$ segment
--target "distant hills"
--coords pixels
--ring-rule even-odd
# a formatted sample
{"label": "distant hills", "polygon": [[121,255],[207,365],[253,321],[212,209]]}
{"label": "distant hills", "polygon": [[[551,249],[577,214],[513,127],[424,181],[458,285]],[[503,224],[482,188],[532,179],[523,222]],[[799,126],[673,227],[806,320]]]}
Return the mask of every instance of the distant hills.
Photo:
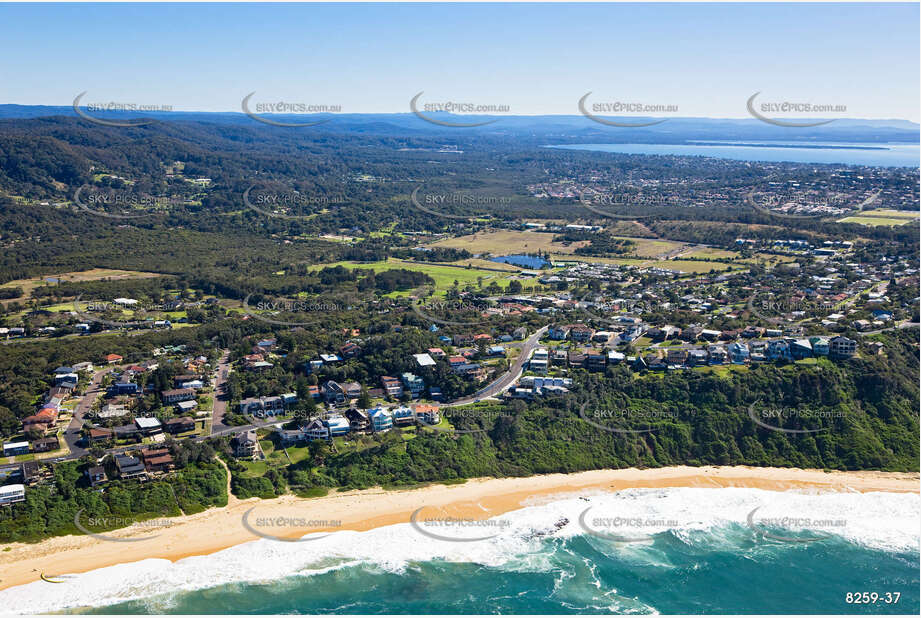
{"label": "distant hills", "polygon": [[[645,127],[608,127],[580,115],[507,116],[467,116],[427,112],[426,116],[440,121],[458,123],[481,122],[485,119],[497,119],[494,123],[477,127],[448,127],[424,121],[411,112],[384,114],[276,114],[267,117],[282,122],[314,122],[328,117],[328,122],[312,127],[278,127],[278,130],[293,131],[346,132],[377,135],[452,135],[471,134],[530,138],[542,140],[549,144],[581,142],[585,143],[624,142],[653,143],[682,143],[689,140],[781,140],[845,142],[890,142],[919,143],[921,124],[899,119],[838,119],[826,125],[801,128],[779,127],[755,119],[671,118],[657,125]],[[241,112],[118,112],[101,114],[101,118],[112,120],[151,118],[168,122],[188,122],[238,125],[258,122]],[[60,116],[76,118],[71,106],[36,106],[0,104],[0,120],[36,118]],[[654,118],[603,116],[607,119],[635,123]]]}

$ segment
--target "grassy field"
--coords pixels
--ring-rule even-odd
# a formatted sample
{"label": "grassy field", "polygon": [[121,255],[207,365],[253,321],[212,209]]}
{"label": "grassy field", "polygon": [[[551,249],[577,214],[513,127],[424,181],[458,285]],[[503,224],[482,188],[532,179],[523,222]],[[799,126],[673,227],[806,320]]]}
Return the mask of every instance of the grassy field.
{"label": "grassy field", "polygon": [[904,218],[888,218],[880,217],[858,216],[852,216],[836,221],[842,223],[854,223],[869,226],[898,226],[903,225],[912,221],[912,219]]}
{"label": "grassy field", "polygon": [[[495,255],[502,255],[543,252],[548,252],[564,255],[572,255],[577,248],[589,245],[589,240],[570,243],[552,242],[555,234],[544,232],[512,230],[492,230],[465,236],[440,240],[431,245],[435,247],[463,248],[475,254],[488,253]],[[622,236],[617,236],[617,238],[634,241],[635,245],[634,256],[641,258],[649,258],[661,256],[684,247],[684,243],[672,241]]]}
{"label": "grassy field", "polygon": [[741,257],[739,253],[722,249],[706,247],[696,247],[685,253],[681,253],[681,257],[692,258],[715,259],[726,258],[736,258]]}
{"label": "grassy field", "polygon": [[559,242],[552,242],[555,234],[544,232],[508,230],[491,230],[454,238],[445,239],[435,242],[430,246],[437,247],[462,248],[475,254],[488,253],[495,255],[544,252],[570,253],[579,247],[589,245],[588,241],[583,241],[567,245]]}
{"label": "grassy field", "polygon": [[[390,258],[385,261],[364,263],[354,262],[342,262],[313,266],[312,269],[320,269],[326,267],[342,266],[347,268],[372,270],[376,272],[398,268],[425,273],[434,280],[437,294],[442,294],[453,286],[456,280],[461,287],[469,283],[476,286],[481,279],[485,286],[494,281],[503,288],[507,287],[511,277],[502,273],[475,268],[422,264],[415,262]],[[410,291],[393,292],[390,296],[408,296]]]}
{"label": "grassy field", "polygon": [[4,283],[0,287],[19,287],[23,289],[23,296],[18,299],[10,299],[1,302],[7,303],[15,301],[24,302],[30,299],[32,291],[37,287],[45,285],[55,285],[48,279],[56,279],[61,282],[76,282],[105,279],[115,280],[124,279],[150,278],[163,276],[158,273],[95,268],[85,271],[57,274],[27,279],[16,280]]}
{"label": "grassy field", "polygon": [[628,237],[616,237],[623,239],[632,241],[636,244],[634,254],[638,257],[658,257],[679,249],[683,247],[684,243],[674,241],[651,239]]}
{"label": "grassy field", "polygon": [[887,209],[875,209],[861,212],[858,215],[846,217],[837,221],[843,223],[855,223],[868,226],[896,226],[918,221],[919,213],[911,211],[903,211]]}

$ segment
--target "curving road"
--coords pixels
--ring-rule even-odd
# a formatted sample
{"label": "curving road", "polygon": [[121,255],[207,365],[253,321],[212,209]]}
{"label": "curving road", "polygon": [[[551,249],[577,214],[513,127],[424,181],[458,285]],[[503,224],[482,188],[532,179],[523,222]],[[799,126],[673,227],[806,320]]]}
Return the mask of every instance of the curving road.
{"label": "curving road", "polygon": [[505,390],[518,379],[522,372],[524,365],[530,357],[534,349],[538,347],[540,338],[548,330],[549,325],[543,327],[527,338],[520,346],[521,352],[508,371],[488,385],[470,396],[444,404],[442,407],[453,407],[471,404],[481,399],[493,397]]}

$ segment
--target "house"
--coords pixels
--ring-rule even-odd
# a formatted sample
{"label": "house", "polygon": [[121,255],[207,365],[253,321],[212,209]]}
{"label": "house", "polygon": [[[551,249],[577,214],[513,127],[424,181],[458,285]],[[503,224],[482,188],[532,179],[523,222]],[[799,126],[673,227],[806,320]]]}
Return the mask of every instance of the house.
{"label": "house", "polygon": [[408,372],[402,374],[402,381],[406,389],[408,389],[413,398],[418,398],[425,389],[425,381],[420,377]]}
{"label": "house", "polygon": [[392,409],[390,413],[392,418],[393,424],[399,426],[412,425],[415,421],[415,416],[413,411],[411,408],[404,406],[400,406],[400,407]]}
{"label": "house", "polygon": [[546,374],[549,366],[549,351],[545,348],[539,348],[534,350],[528,364],[529,370],[541,374]]}
{"label": "house", "polygon": [[361,349],[358,345],[353,342],[348,342],[341,346],[338,351],[341,357],[345,359],[352,358],[361,354]]}
{"label": "house", "polygon": [[3,444],[3,456],[11,456],[27,454],[29,453],[29,443],[24,441],[20,441],[16,442],[8,442]]}
{"label": "house", "polygon": [[429,389],[430,398],[435,401],[442,401],[443,395],[441,388],[437,386],[430,386]]}
{"label": "house", "polygon": [[381,407],[379,407],[370,411],[370,415],[372,427],[375,433],[390,430],[394,425],[392,416],[388,411]]}
{"label": "house", "polygon": [[584,367],[589,370],[594,371],[603,370],[606,365],[606,356],[602,351],[594,350],[589,350],[585,356]]}
{"label": "house", "polygon": [[319,419],[313,419],[302,430],[304,437],[308,440],[329,440],[329,430],[325,423]]}
{"label": "house", "polygon": [[134,478],[143,479],[147,478],[147,472],[145,467],[138,458],[125,455],[115,455],[115,462],[120,478],[125,479],[130,479]]}
{"label": "house", "polygon": [[113,430],[104,428],[90,428],[89,433],[88,440],[90,444],[94,444],[114,439],[115,434]]}
{"label": "house", "polygon": [[189,417],[180,417],[166,421],[165,426],[167,432],[171,434],[176,434],[194,431],[195,429],[195,421]]}
{"label": "house", "polygon": [[139,385],[130,381],[130,379],[126,377],[122,377],[108,389],[108,392],[113,395],[136,394],[139,392]]}
{"label": "house", "polygon": [[182,401],[175,404],[176,408],[179,413],[189,413],[197,408],[197,401]]}
{"label": "house", "polygon": [[709,355],[705,349],[690,349],[688,352],[687,365],[692,367],[708,365]]}
{"label": "house", "polygon": [[506,356],[506,351],[504,347],[500,345],[493,345],[488,348],[487,354],[492,357],[502,357]]}
{"label": "house", "polygon": [[37,414],[26,417],[22,420],[24,432],[36,431],[44,433],[56,425],[58,413],[54,408],[43,408]]}
{"label": "house", "polygon": [[857,343],[856,341],[843,336],[836,336],[829,341],[829,356],[836,359],[844,359],[853,357],[856,353],[857,349]]}
{"label": "house", "polygon": [[331,438],[346,435],[350,432],[351,427],[347,419],[338,414],[330,414],[323,422],[328,430],[329,436]]}
{"label": "house", "polygon": [[671,348],[667,350],[666,358],[668,365],[683,365],[687,362],[688,354],[686,350],[682,348]]}
{"label": "house", "polygon": [[194,400],[196,399],[196,392],[190,388],[182,388],[180,389],[167,390],[161,392],[161,398],[164,404],[174,404],[181,401]]}
{"label": "house", "polygon": [[39,439],[32,442],[32,451],[36,453],[54,451],[61,448],[59,439],[56,435]]}
{"label": "house", "polygon": [[325,402],[333,404],[341,404],[347,402],[347,395],[344,387],[338,383],[332,380],[330,380],[323,384],[323,395]]}
{"label": "house", "polygon": [[527,336],[527,328],[522,326],[517,328],[512,332],[512,336],[514,340],[524,340]]}
{"label": "house", "polygon": [[240,401],[239,405],[240,413],[262,418],[268,415],[275,415],[283,413],[284,409],[283,401],[281,397],[275,396],[273,397],[266,397],[248,398]]}
{"label": "house", "polygon": [[734,341],[728,345],[728,353],[730,361],[734,364],[744,364],[750,360],[750,349],[745,343]]}
{"label": "house", "polygon": [[808,339],[796,339],[788,343],[790,344],[790,351],[793,359],[801,359],[813,356],[813,351],[811,343]]}
{"label": "house", "polygon": [[0,506],[10,505],[16,503],[25,501],[25,486],[22,484],[13,484],[0,487]]}
{"label": "house", "polygon": [[613,333],[609,331],[599,330],[592,335],[591,340],[593,342],[604,344],[608,343]]}
{"label": "house", "polygon": [[568,366],[575,368],[582,368],[585,366],[586,358],[586,354],[581,351],[570,351],[568,354]]}
{"label": "house", "polygon": [[594,330],[587,326],[580,324],[571,326],[569,332],[569,336],[571,340],[578,342],[587,342],[591,340]]}
{"label": "house", "polygon": [[350,408],[345,412],[345,416],[349,423],[351,431],[367,431],[371,425],[371,421],[369,417],[369,412],[356,408]]}
{"label": "house", "polygon": [[764,328],[751,325],[749,325],[741,332],[741,336],[745,338],[758,338],[764,335],[765,330]]}
{"label": "house", "polygon": [[555,325],[548,328],[548,335],[551,340],[560,340],[558,341],[566,340],[569,336],[570,330],[570,326],[565,326]]}
{"label": "house", "polygon": [[417,420],[422,423],[428,425],[437,425],[440,421],[439,407],[434,405],[424,404],[420,404],[415,407],[415,415]]}
{"label": "house", "polygon": [[619,364],[625,360],[625,355],[621,352],[610,350],[607,355],[607,364],[612,365]]}
{"label": "house", "polygon": [[707,341],[714,341],[719,340],[723,335],[724,332],[710,329],[702,329],[699,334],[699,338],[703,339]]}
{"label": "house", "polygon": [[173,469],[175,465],[171,454],[168,449],[164,448],[158,449],[149,449],[141,451],[141,455],[144,461],[147,471],[151,473],[158,473],[167,472]]}
{"label": "house", "polygon": [[709,357],[709,364],[712,365],[725,363],[728,358],[728,354],[726,348],[721,345],[713,344],[707,346],[707,350]]}
{"label": "house", "polygon": [[436,364],[433,358],[429,354],[425,353],[415,354],[413,356],[415,360],[420,367],[428,367],[433,366]]}
{"label": "house", "polygon": [[399,379],[389,376],[381,376],[381,382],[384,392],[388,397],[399,398],[403,396],[403,386]]}
{"label": "house", "polygon": [[784,340],[777,339],[769,341],[767,348],[766,355],[769,360],[792,360],[792,356],[789,343]]}
{"label": "house", "polygon": [[78,374],[74,372],[65,373],[55,374],[53,381],[54,385],[58,386],[62,386],[66,384],[69,384],[75,387],[78,382],[79,378]]}
{"label": "house", "polygon": [[453,346],[467,346],[472,345],[474,340],[472,335],[466,334],[458,334],[453,336],[452,340]]}
{"label": "house", "polygon": [[191,388],[182,385],[188,382],[201,381],[201,376],[193,374],[183,374],[181,375],[174,376],[173,381],[174,388]]}
{"label": "house", "polygon": [[139,417],[135,419],[135,424],[139,432],[145,435],[152,435],[162,432],[162,425],[158,419],[149,417]]}
{"label": "house", "polygon": [[647,354],[643,359],[646,366],[651,370],[663,370],[667,369],[667,364],[666,360],[660,357],[656,354]]}
{"label": "house", "polygon": [[236,435],[231,439],[230,444],[234,457],[241,458],[253,458],[256,454],[258,450],[258,440],[255,430],[249,430]]}
{"label": "house", "polygon": [[107,481],[108,479],[105,472],[105,468],[102,466],[94,466],[87,469],[85,473],[92,487],[94,487]]}
{"label": "house", "polygon": [[104,357],[107,364],[113,364],[120,363],[123,359],[122,355],[114,354],[110,354]]}
{"label": "house", "polygon": [[812,345],[814,355],[819,356],[828,356],[830,351],[830,343],[828,338],[822,337],[812,337],[808,339]]}

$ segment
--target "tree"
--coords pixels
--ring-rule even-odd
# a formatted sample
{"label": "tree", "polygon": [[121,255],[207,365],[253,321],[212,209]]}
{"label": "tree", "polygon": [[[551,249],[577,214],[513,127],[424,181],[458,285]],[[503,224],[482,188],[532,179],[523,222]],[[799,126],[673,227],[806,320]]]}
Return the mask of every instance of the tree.
{"label": "tree", "polygon": [[357,406],[362,409],[366,410],[371,407],[371,398],[368,392],[367,388],[362,388],[361,393],[357,401]]}

